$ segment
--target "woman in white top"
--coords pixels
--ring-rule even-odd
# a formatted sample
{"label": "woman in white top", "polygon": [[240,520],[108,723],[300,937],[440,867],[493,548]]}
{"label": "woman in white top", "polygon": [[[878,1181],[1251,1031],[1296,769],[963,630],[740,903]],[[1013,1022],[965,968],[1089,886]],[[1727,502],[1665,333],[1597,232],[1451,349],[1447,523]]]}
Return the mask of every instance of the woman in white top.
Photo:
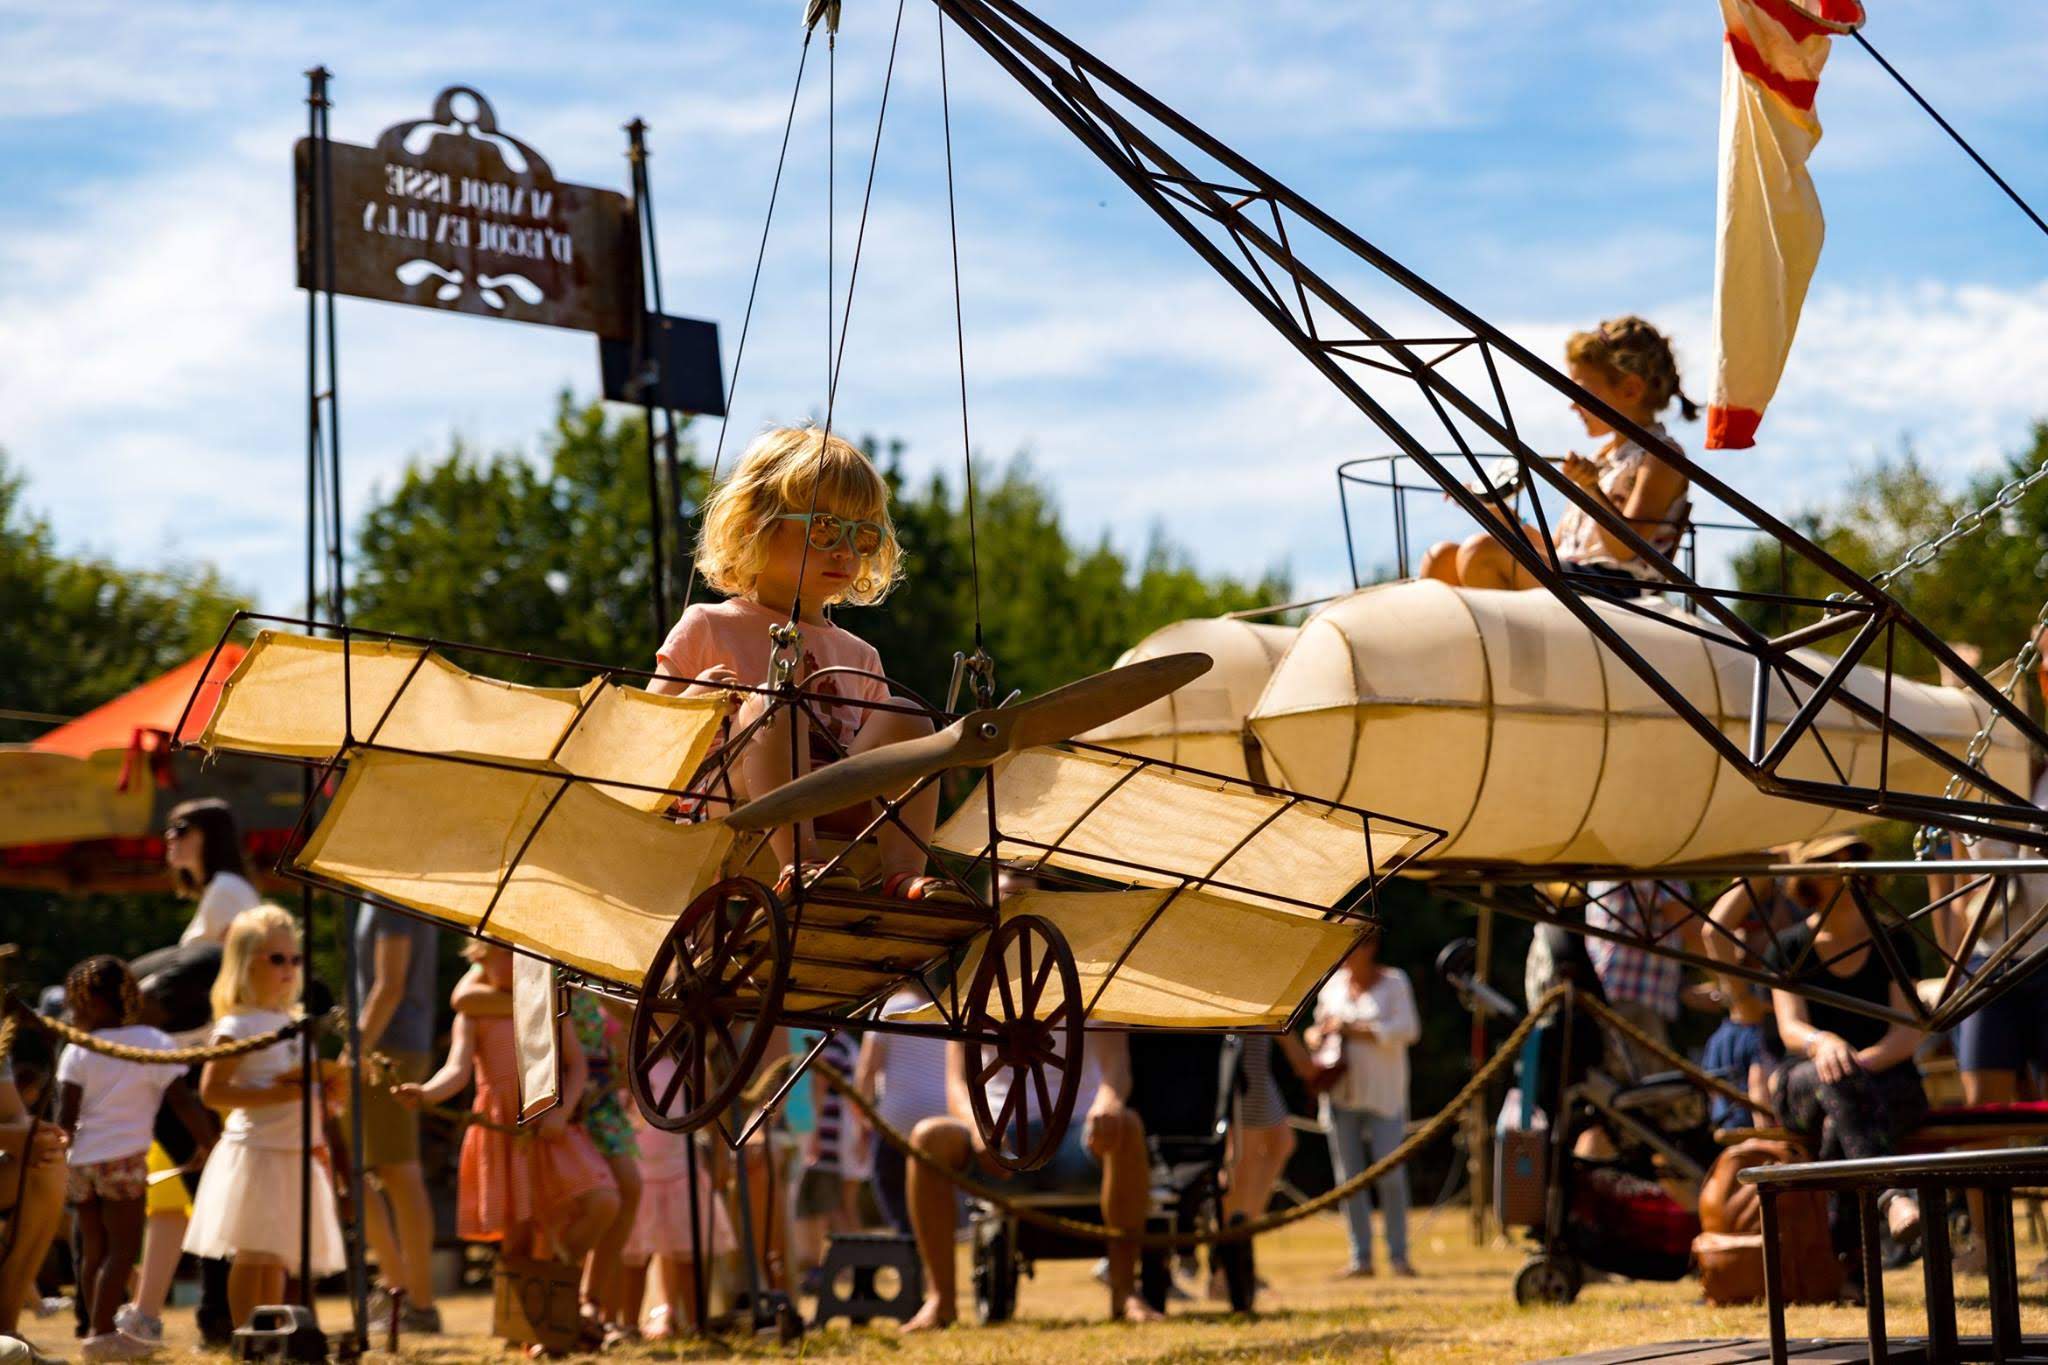
{"label": "woman in white top", "polygon": [[[1674,450],[1679,449],[1657,420],[1675,398],[1688,421],[1696,417],[1697,407],[1683,395],[1671,343],[1654,325],[1630,314],[1570,336],[1566,346],[1567,371],[1576,385]],[[1620,433],[1593,410],[1574,405],[1589,436],[1608,438],[1592,457],[1568,454],[1561,472],[1604,509],[1623,518],[1642,539],[1668,558],[1676,552],[1682,535],[1689,480],[1672,465]],[[1521,590],[1537,587],[1537,579],[1512,556],[1499,536],[1519,534],[1542,554],[1548,554],[1536,529],[1515,521],[1501,502],[1492,504],[1505,530],[1484,530],[1463,542],[1441,541],[1424,556],[1420,574],[1457,586]],[[1570,504],[1554,524],[1555,556],[1565,569],[1613,579],[1615,595],[1632,596],[1663,580],[1661,571],[1577,506]]]}
{"label": "woman in white top", "polygon": [[[1320,1098],[1320,1117],[1327,1134],[1337,1181],[1350,1179],[1401,1142],[1407,1127],[1409,1074],[1407,1051],[1421,1033],[1412,987],[1402,970],[1378,962],[1379,930],[1372,926],[1320,992],[1306,1040],[1323,1069],[1341,1063],[1344,1069]],[[1409,1197],[1405,1168],[1396,1168],[1375,1182],[1392,1272],[1404,1278],[1415,1274],[1408,1260],[1406,1219]],[[1344,1200],[1351,1254],[1345,1277],[1364,1277],[1374,1274],[1371,1219],[1364,1191]]]}
{"label": "woman in white top", "polygon": [[228,804],[215,798],[184,802],[171,810],[164,834],[166,860],[180,896],[198,900],[196,913],[180,937],[181,944],[199,941],[223,943],[234,917],[261,904],[260,897],[249,879],[238,828]]}

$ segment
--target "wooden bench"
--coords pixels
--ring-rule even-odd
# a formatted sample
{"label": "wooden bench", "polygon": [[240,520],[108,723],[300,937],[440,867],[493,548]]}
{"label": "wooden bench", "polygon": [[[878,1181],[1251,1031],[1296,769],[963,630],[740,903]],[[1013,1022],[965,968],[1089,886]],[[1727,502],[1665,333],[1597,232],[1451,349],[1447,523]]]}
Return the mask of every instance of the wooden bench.
{"label": "wooden bench", "polygon": [[[1893,1359],[1888,1344],[1879,1244],[1879,1196],[1887,1188],[1914,1191],[1922,1208],[1923,1267],[1926,1290],[1927,1341],[1913,1357],[1936,1362],[2048,1360],[2048,1337],[2027,1341],[2021,1336],[2017,1272],[2011,1219],[2013,1190],[2048,1185],[2048,1146],[1750,1167],[1738,1178],[1758,1188],[1761,1205],[1764,1267],[1772,1362],[1779,1365],[1789,1361],[1776,1197],[1790,1191],[1821,1191],[1854,1198],[1860,1224],[1868,1331],[1868,1362],[1889,1364]],[[1948,1194],[1956,1190],[1980,1192],[1985,1210],[1984,1227],[1992,1334],[1990,1340],[1957,1338],[1953,1264],[1945,1214]]]}

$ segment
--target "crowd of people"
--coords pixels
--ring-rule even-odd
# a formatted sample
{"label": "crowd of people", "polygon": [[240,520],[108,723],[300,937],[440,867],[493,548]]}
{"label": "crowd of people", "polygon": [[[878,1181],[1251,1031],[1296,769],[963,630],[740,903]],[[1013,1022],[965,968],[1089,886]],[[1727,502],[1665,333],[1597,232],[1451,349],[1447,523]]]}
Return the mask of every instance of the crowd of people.
{"label": "crowd of people", "polygon": [[[436,1333],[435,1219],[420,1147],[420,1115],[469,1093],[457,1166],[454,1235],[514,1264],[539,1258],[580,1267],[583,1332],[590,1345],[684,1328],[700,1303],[700,1280],[740,1251],[734,1223],[748,1230],[762,1281],[811,1289],[827,1233],[881,1221],[917,1238],[930,1294],[912,1329],[952,1320],[955,1199],[951,1184],[865,1128],[859,1109],[815,1079],[798,1092],[799,1168],[785,1172],[769,1132],[735,1154],[646,1124],[625,1096],[619,1006],[577,991],[559,1029],[562,1102],[522,1125],[510,951],[478,940],[462,945],[469,967],[440,1007],[438,932],[428,923],[373,902],[354,921],[360,1113],[344,1114],[353,1088],[338,1062],[310,1066],[290,1026],[302,1015],[308,963],[295,919],[258,896],[227,806],[200,800],[174,810],[164,837],[173,880],[197,905],[178,946],[130,964],[105,956],[81,962],[52,1006],[92,1038],[65,1047],[55,1069],[51,1122],[34,1134],[38,1192],[22,1200],[1,1291],[0,1331],[14,1332],[45,1256],[69,1210],[78,1329],[86,1359],[140,1359],[158,1349],[175,1272],[186,1255],[201,1262],[200,1332],[218,1342],[260,1304],[282,1302],[301,1271],[322,1279],[344,1268],[341,1199],[360,1217],[376,1277],[371,1316],[415,1334]],[[754,737],[725,764],[734,800],[759,794],[811,765],[930,731],[920,716],[859,706],[888,698],[879,656],[824,614],[835,603],[879,601],[899,572],[886,483],[869,459],[845,441],[794,428],[760,437],[708,503],[697,566],[726,600],[688,608],[660,648],[656,691],[737,696],[732,732]],[[1412,992],[1367,940],[1322,995],[1308,1047],[1286,1038],[1280,1052],[1299,1072],[1337,1078],[1320,1095],[1340,1171],[1397,1141],[1406,1113],[1406,1049],[1419,1032]],[[836,1075],[852,1076],[891,1127],[941,1163],[999,1178],[980,1150],[957,1044],[908,1034],[823,1040]],[[1122,1038],[1091,1038],[1073,1128],[1054,1160],[1018,1183],[1099,1186],[1106,1223],[1136,1229],[1149,1203],[1149,1159]],[[1230,1215],[1263,1212],[1294,1140],[1274,1081],[1271,1039],[1259,1039],[1247,1057],[1245,1119],[1233,1156]],[[905,805],[903,827],[882,826],[879,892],[914,903],[960,896],[922,861],[936,815],[936,790]],[[808,736],[790,711],[765,707],[767,626],[794,617],[803,624],[802,675],[829,696]],[[1113,1316],[1153,1316],[1134,1288],[1132,1245],[1116,1240],[1104,1265]],[[1398,1171],[1379,1186],[1390,1267],[1404,1275],[1406,1187]],[[820,866],[798,861],[793,831],[769,838],[785,865],[780,889],[824,884]],[[0,1125],[45,1103],[44,1085],[0,1088]],[[150,1054],[196,1043],[238,1045],[194,1068]],[[1371,1231],[1357,1217],[1350,1274],[1372,1273]],[[364,1182],[350,1189],[341,1147],[359,1131]],[[678,818],[700,818],[703,802],[682,801]],[[66,1189],[48,1183],[52,1164],[67,1166]],[[185,998],[205,978],[203,1006]],[[774,1051],[804,1043],[778,1034]]]}
{"label": "crowd of people", "polygon": [[[539,1259],[576,1267],[588,1344],[680,1331],[694,1319],[703,1282],[749,1243],[764,1282],[790,1285],[815,1270],[827,1233],[879,1221],[915,1238],[928,1295],[910,1330],[954,1320],[957,1198],[946,1168],[1017,1189],[1096,1189],[1109,1228],[1140,1228],[1150,1200],[1149,1157],[1124,1034],[1089,1034],[1071,1129],[1048,1163],[1028,1174],[1005,1174],[981,1147],[960,1043],[886,1032],[827,1040],[828,1058],[929,1161],[909,1161],[829,1085],[799,1089],[800,1170],[785,1170],[767,1130],[737,1153],[646,1125],[625,1095],[619,1007],[579,991],[559,1029],[562,1102],[523,1125],[509,950],[466,940],[467,968],[442,1007],[439,933],[382,904],[362,905],[353,926],[362,1068],[357,1088],[336,1064],[309,1067],[291,1026],[302,1015],[309,971],[297,920],[259,898],[226,806],[202,800],[175,810],[164,836],[171,875],[197,906],[178,946],[129,964],[103,955],[79,963],[51,1003],[92,1040],[65,1047],[53,1070],[0,1072],[0,1133],[20,1133],[27,1171],[0,1266],[0,1334],[16,1335],[52,1242],[69,1242],[78,1329],[86,1359],[139,1359],[157,1350],[175,1273],[186,1255],[200,1261],[199,1329],[213,1341],[287,1293],[301,1270],[325,1278],[345,1265],[340,1198],[360,1217],[376,1276],[372,1316],[414,1334],[437,1333],[436,1224],[419,1117],[465,1094],[452,1232],[512,1263]],[[697,568],[725,600],[688,607],[661,646],[656,691],[734,698],[731,733],[752,736],[720,769],[734,801],[758,796],[815,765],[930,732],[922,715],[863,707],[889,698],[877,651],[827,617],[831,606],[879,602],[902,569],[884,478],[851,444],[805,428],[760,437],[707,502]],[[1642,1034],[1665,1040],[1687,994],[1727,1012],[1707,1054],[1827,1157],[1882,1154],[1925,1112],[1913,1031],[1786,990],[1760,992],[1738,976],[1687,989],[1675,962],[1613,938],[1593,938],[1587,964],[1613,1006]],[[1314,1099],[1338,1180],[1353,1177],[1400,1146],[1408,1128],[1408,1052],[1422,1032],[1412,985],[1367,932],[1319,993],[1305,1034],[1248,1038],[1242,1059],[1223,1216],[1232,1222],[1264,1213],[1296,1142],[1276,1063],[1293,1070]],[[1887,962],[1911,943],[1874,944],[1851,877],[1738,884],[1692,932],[1700,950],[1730,964],[1745,944],[1792,981],[1823,985],[1835,996],[1900,1004]],[[1658,414],[1681,393],[1669,342],[1649,323],[1627,316],[1570,339],[1571,375],[1598,400],[1663,440]],[[1661,552],[1682,527],[1688,489],[1674,467],[1581,409],[1599,452],[1567,459],[1564,474]],[[2048,1039],[2048,993],[2029,986],[1964,1026],[1964,1084],[1973,1098],[2011,1097],[2020,1061]],[[1452,584],[1526,589],[1534,582],[1506,544],[1541,537],[1513,517],[1512,486],[1491,487],[1496,527],[1429,553],[1422,572]],[[935,903],[961,893],[924,866],[939,791],[928,786],[878,831],[879,895]],[[1406,1174],[1398,1165],[1345,1203],[1350,1278],[1377,1273],[1374,1204],[1388,1273],[1410,1277]],[[1658,574],[1631,545],[1574,508],[1556,528],[1557,555],[1622,594],[1647,590]],[[1637,940],[1683,919],[1664,890],[1648,881],[1593,900],[1587,926]],[[794,619],[802,628],[799,673],[824,700],[800,711],[768,705],[770,627]],[[1112,1317],[1156,1316],[1135,1287],[1132,1243],[1113,1238],[1103,1267]],[[847,875],[799,858],[796,830],[771,832],[783,894]],[[247,1045],[195,1068],[149,1055],[193,1043]],[[350,1189],[338,1146],[359,1131],[365,1182]],[[1886,1203],[1893,1232],[1907,1236],[1921,1212],[1904,1193]],[[1807,854],[1854,858],[1868,847],[1849,837]],[[1969,922],[1975,952],[1991,952],[2000,933]],[[703,818],[702,797],[677,802],[676,818]],[[926,1003],[907,989],[889,1013]]]}

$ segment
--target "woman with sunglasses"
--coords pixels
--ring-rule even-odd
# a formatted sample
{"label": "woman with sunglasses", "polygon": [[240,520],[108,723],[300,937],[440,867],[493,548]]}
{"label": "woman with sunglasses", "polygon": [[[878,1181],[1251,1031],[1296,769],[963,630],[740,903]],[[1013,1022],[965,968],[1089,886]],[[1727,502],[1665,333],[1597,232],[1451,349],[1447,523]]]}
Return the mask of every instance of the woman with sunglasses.
{"label": "woman with sunglasses", "polygon": [[[844,440],[807,427],[769,430],[753,442],[732,474],[707,500],[696,560],[699,573],[727,600],[688,607],[659,650],[653,690],[689,696],[726,695],[739,701],[732,732],[750,736],[728,766],[736,802],[757,797],[820,764],[933,731],[925,716],[884,708],[894,700],[875,648],[827,618],[834,605],[878,605],[900,576],[901,554],[889,516],[887,483],[866,455]],[[886,821],[876,834],[882,894],[915,900],[963,899],[947,880],[925,875],[925,849],[936,823],[938,788],[931,784],[900,809],[904,828]],[[771,684],[772,631],[794,615],[801,637],[795,675],[810,700],[807,708],[776,707],[760,689]],[[821,863],[796,868],[796,830],[785,826],[768,836],[783,871],[778,893],[788,895],[799,875],[815,887]],[[863,811],[856,820],[821,824],[858,830],[870,817]],[[832,882],[858,884],[850,872],[835,872]]]}
{"label": "woman with sunglasses", "polygon": [[216,798],[183,802],[171,810],[164,833],[165,858],[180,896],[198,900],[197,910],[180,938],[180,942],[223,942],[236,916],[260,904],[260,896],[248,877],[238,828],[228,804]]}
{"label": "woman with sunglasses", "polygon": [[[296,1269],[299,1252],[302,1171],[312,1171],[310,1251],[314,1277],[337,1273],[345,1263],[333,1188],[315,1124],[315,1160],[304,1163],[301,1099],[306,1082],[299,1041],[291,1037],[255,1052],[205,1064],[199,1092],[206,1105],[228,1113],[223,1132],[206,1163],[195,1197],[183,1248],[194,1256],[230,1259],[229,1298],[235,1324],[245,1326],[254,1307],[283,1302],[288,1268]],[[215,1017],[212,1042],[238,1041],[280,1029],[299,1013],[304,954],[295,922],[283,909],[265,903],[236,917],[228,931],[212,999]],[[325,1088],[329,1105],[339,1103],[339,1074]]]}

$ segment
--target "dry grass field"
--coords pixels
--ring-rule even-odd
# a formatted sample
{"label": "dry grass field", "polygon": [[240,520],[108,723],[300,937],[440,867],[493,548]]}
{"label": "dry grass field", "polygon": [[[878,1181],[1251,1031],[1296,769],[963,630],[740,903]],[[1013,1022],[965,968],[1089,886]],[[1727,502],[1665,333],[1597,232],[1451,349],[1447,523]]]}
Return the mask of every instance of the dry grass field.
{"label": "dry grass field", "polygon": [[[796,1358],[839,1361],[1056,1363],[1060,1365],[1206,1365],[1242,1361],[1395,1361],[1439,1365],[1529,1361],[1622,1344],[1764,1334],[1763,1309],[1711,1309],[1700,1304],[1697,1284],[1595,1283],[1569,1308],[1524,1310],[1512,1303],[1511,1278],[1523,1255],[1515,1248],[1471,1249],[1457,1211],[1447,1210],[1417,1228],[1414,1258],[1422,1277],[1415,1280],[1332,1281],[1331,1273],[1343,1263],[1343,1231],[1333,1218],[1315,1218],[1260,1241],[1260,1274],[1272,1285],[1256,1318],[1236,1318],[1202,1302],[1178,1306],[1167,1324],[1132,1327],[1101,1322],[1105,1296],[1082,1261],[1045,1264],[1020,1287],[1019,1319],[999,1328],[958,1327],[932,1336],[904,1338],[888,1323],[857,1330],[838,1325],[788,1347],[747,1339],[642,1344],[609,1354],[616,1361]],[[512,1361],[516,1355],[488,1337],[489,1300],[475,1294],[443,1304],[450,1335],[407,1340],[401,1356],[419,1362]],[[1863,1323],[1860,1308],[1794,1309],[1790,1327],[1796,1335],[1857,1336]],[[1920,1273],[1917,1265],[1886,1277],[1895,1335],[1920,1329]],[[1964,1331],[1988,1332],[1983,1279],[1966,1277],[1959,1286]],[[189,1311],[173,1311],[166,1361],[217,1359],[193,1347]],[[2028,1331],[2048,1331],[2048,1302],[2029,1289],[2025,1318]],[[46,1335],[39,1345],[75,1355],[69,1343]],[[339,1321],[342,1304],[322,1304],[327,1322]],[[2040,1258],[2040,1249],[2022,1245],[2022,1266]]]}

